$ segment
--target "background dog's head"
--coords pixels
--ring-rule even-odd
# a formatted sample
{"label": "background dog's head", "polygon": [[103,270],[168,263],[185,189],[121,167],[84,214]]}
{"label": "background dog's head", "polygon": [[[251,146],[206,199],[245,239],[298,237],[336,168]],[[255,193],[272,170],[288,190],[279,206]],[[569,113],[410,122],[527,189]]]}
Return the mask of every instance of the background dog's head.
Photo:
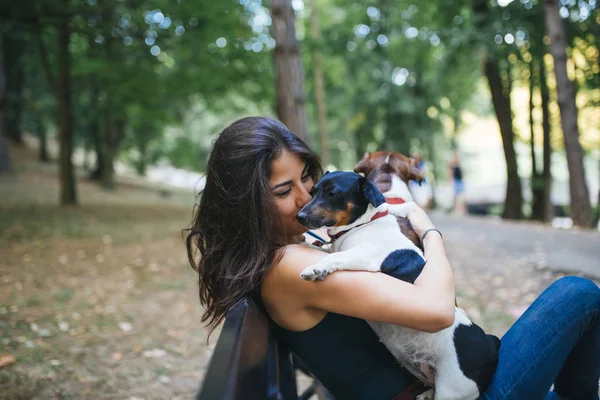
{"label": "background dog's head", "polygon": [[354,166],[354,171],[358,173],[362,173],[379,188],[380,191],[384,193],[391,189],[392,181],[392,176],[396,176],[407,185],[409,180],[414,180],[421,183],[424,177],[417,166],[416,160],[405,156],[397,152],[380,151],[372,153],[367,152],[359,162]]}
{"label": "background dog's head", "polygon": [[312,199],[300,211],[297,216],[298,221],[304,226],[311,229],[323,227],[343,226],[350,225],[366,212],[369,204],[375,207],[385,203],[385,199],[375,185],[367,179],[356,173],[339,171],[326,173],[320,181],[314,185],[311,191]]}

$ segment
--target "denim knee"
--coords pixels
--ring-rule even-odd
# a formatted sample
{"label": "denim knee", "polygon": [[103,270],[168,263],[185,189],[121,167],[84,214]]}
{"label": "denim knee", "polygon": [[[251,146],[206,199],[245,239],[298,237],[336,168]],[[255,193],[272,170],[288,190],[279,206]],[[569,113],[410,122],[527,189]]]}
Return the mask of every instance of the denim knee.
{"label": "denim knee", "polygon": [[567,276],[559,279],[552,284],[549,289],[550,289],[560,292],[564,300],[568,299],[572,301],[580,302],[584,302],[593,307],[600,307],[600,288],[592,281],[585,278],[574,276]]}

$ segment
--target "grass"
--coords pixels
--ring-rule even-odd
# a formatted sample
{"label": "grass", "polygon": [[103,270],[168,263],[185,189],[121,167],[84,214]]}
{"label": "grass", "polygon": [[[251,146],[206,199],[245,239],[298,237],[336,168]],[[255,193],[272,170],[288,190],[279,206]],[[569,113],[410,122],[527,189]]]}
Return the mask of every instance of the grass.
{"label": "grass", "polygon": [[194,199],[189,193],[173,191],[167,197],[154,185],[144,186],[144,182],[120,184],[115,191],[107,191],[81,177],[77,185],[81,206],[64,208],[56,205],[58,188],[54,165],[40,166],[25,150],[12,153],[16,174],[12,176],[0,176],[0,354],[11,354],[17,359],[14,364],[0,368],[0,399],[110,399],[123,398],[166,399],[191,398],[197,389],[210,355],[200,317],[195,274],[187,264],[182,231],[190,221]]}
{"label": "grass", "polygon": [[171,232],[185,228],[187,224],[184,217],[189,217],[189,210],[183,210],[179,207],[143,205],[138,206],[103,204],[84,204],[76,208],[64,208],[53,205],[43,204],[39,205],[25,204],[10,207],[9,212],[0,212],[0,247],[13,243],[30,243],[55,237],[65,239],[101,238],[106,241],[115,241],[121,243],[128,243],[144,240],[151,240],[164,237],[165,232]]}

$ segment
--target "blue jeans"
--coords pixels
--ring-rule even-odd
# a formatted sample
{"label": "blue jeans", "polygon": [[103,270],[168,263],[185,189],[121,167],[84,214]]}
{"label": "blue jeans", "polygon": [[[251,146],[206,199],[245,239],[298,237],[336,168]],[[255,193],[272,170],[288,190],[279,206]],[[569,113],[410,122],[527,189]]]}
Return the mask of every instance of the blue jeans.
{"label": "blue jeans", "polygon": [[[598,383],[600,375],[600,288],[590,280],[577,277],[566,277],[558,280],[542,293],[501,339],[497,369],[487,390],[482,394],[481,399],[490,400],[560,400],[565,399],[598,400]],[[555,385],[554,392],[548,393],[552,384]]]}

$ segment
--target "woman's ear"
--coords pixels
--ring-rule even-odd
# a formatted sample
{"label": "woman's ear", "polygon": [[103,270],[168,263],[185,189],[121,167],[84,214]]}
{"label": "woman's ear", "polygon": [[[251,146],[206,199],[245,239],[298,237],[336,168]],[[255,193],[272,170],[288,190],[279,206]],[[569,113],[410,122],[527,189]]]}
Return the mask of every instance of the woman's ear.
{"label": "woman's ear", "polygon": [[370,159],[371,153],[367,152],[366,152],[361,160],[356,164],[354,168],[354,172],[358,173],[362,173],[366,176],[370,171],[372,169],[372,165]]}
{"label": "woman's ear", "polygon": [[371,181],[364,177],[361,177],[360,180],[361,189],[363,190],[365,197],[369,202],[369,203],[375,207],[377,207],[386,202],[385,198],[381,192]]}

